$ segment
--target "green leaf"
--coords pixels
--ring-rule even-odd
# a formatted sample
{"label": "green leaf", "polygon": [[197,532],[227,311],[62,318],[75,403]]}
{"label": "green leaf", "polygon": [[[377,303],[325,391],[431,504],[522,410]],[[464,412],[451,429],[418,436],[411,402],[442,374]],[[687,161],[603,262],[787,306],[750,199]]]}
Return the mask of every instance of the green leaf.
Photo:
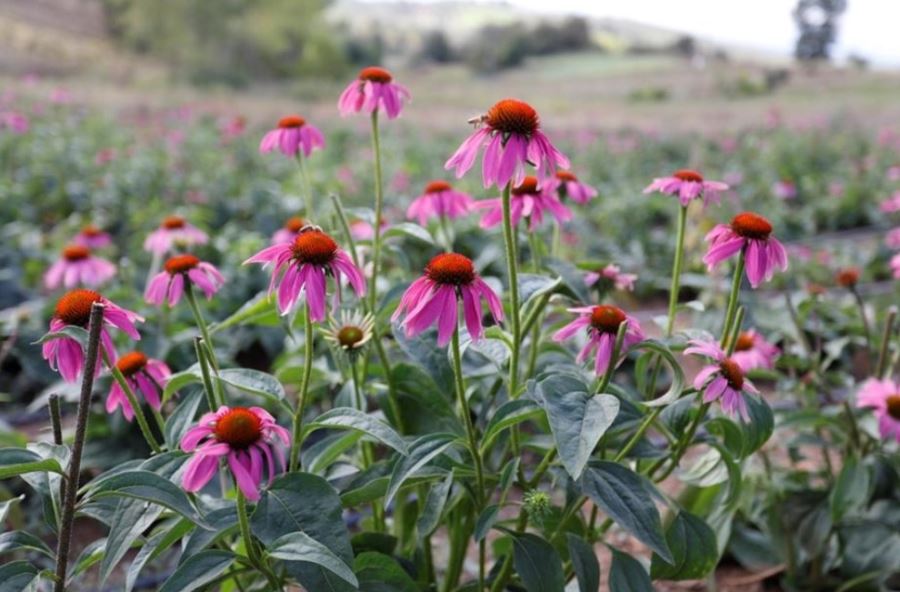
{"label": "green leaf", "polygon": [[0,480],[28,473],[39,472],[50,472],[63,474],[62,468],[57,460],[53,458],[45,458],[33,451],[22,448],[4,448],[0,450]]}
{"label": "green leaf", "polygon": [[188,537],[183,547],[182,561],[187,557],[210,546],[223,537],[237,532],[239,528],[236,505],[232,504],[209,512],[205,517],[212,529],[195,529]]}
{"label": "green leaf", "polygon": [[397,323],[392,323],[392,332],[398,344],[407,356],[421,366],[431,377],[436,385],[441,386],[448,391],[453,388],[454,380],[453,372],[448,359],[446,347],[442,348],[437,347],[435,331],[427,331],[411,337],[406,335],[405,329]]}
{"label": "green leaf", "polygon": [[362,411],[348,407],[338,407],[324,413],[307,425],[306,431],[311,432],[321,428],[349,429],[361,432],[369,435],[404,455],[408,454],[407,446],[402,437],[387,423]]}
{"label": "green leaf", "polygon": [[[443,382],[444,388],[439,387],[434,378],[420,366],[404,363],[393,365],[392,373],[397,394],[402,422],[407,434],[423,434],[445,432],[464,433],[464,428],[455,412],[451,399],[453,379],[452,373],[446,378],[451,382]],[[446,351],[442,361],[446,364]]]}
{"label": "green leaf", "polygon": [[485,428],[481,441],[481,451],[487,450],[495,438],[504,430],[512,426],[540,416],[544,412],[535,402],[527,399],[509,400],[499,407],[493,415]]}
{"label": "green leaf", "polygon": [[124,496],[143,500],[166,507],[202,526],[206,527],[204,521],[182,489],[167,479],[149,471],[135,470],[116,474],[104,480],[91,490],[90,496],[97,499],[109,496]]}
{"label": "green leaf", "polygon": [[6,520],[8,514],[13,505],[19,503],[26,498],[23,494],[16,497],[0,502],[0,524],[3,524]]}
{"label": "green leaf", "polygon": [[[125,587],[125,592],[131,592],[143,567],[149,562],[158,557],[196,527],[188,519],[178,519],[162,530],[155,533],[148,539],[128,565],[126,574]],[[189,554],[186,548],[181,558],[190,557],[193,553]],[[204,529],[199,532],[208,532]]]}
{"label": "green leaf", "polygon": [[604,512],[617,523],[658,554],[666,561],[672,561],[672,555],[664,539],[659,513],[652,500],[648,489],[652,486],[638,475],[624,466],[608,461],[598,461],[588,466],[580,480],[582,491]]}
{"label": "green leaf", "polygon": [[[656,340],[646,340],[636,345],[634,349],[642,350],[646,350],[661,357],[669,368],[672,378],[670,388],[662,395],[656,399],[642,403],[650,407],[655,407],[667,405],[675,402],[681,395],[684,390],[685,384],[684,375],[680,365],[666,345]],[[647,361],[655,357],[650,356]],[[636,373],[640,373],[636,368]]]}
{"label": "green leaf", "polygon": [[562,278],[552,278],[545,276],[528,273],[520,273],[518,276],[519,298],[520,302],[523,306],[533,299],[546,293],[555,291],[562,283]]}
{"label": "green leaf", "polygon": [[[281,537],[290,533],[303,532],[325,546],[346,564],[352,563],[352,549],[346,526],[343,521],[341,501],[333,487],[322,478],[308,473],[290,473],[276,478],[268,489],[264,490],[250,521],[252,533],[268,547]],[[285,570],[307,590],[351,591],[355,588],[321,566],[305,562],[285,561]]]}
{"label": "green leaf", "polygon": [[111,525],[100,570],[101,584],[105,582],[116,565],[131,547],[141,534],[152,525],[163,511],[162,506],[137,499],[127,498],[120,498],[118,502],[115,514],[117,518]]}
{"label": "green leaf", "polygon": [[702,519],[685,511],[680,511],[666,530],[666,539],[673,556],[673,561],[664,561],[657,553],[652,556],[650,573],[653,579],[674,580],[687,580],[702,579],[715,568],[719,557],[716,536],[708,524]]}
{"label": "green leaf", "polygon": [[162,398],[163,402],[167,401],[171,396],[179,390],[189,385],[202,382],[202,377],[199,365],[195,363],[188,368],[180,372],[171,375],[167,381],[164,389]]}
{"label": "green leaf", "polygon": [[385,505],[389,505],[400,488],[407,479],[414,475],[431,460],[440,454],[450,446],[457,437],[452,434],[432,434],[423,436],[414,441],[410,447],[408,456],[400,458],[394,466],[385,499]]}
{"label": "green leaf", "polygon": [[279,403],[285,399],[285,389],[275,376],[264,372],[245,368],[229,368],[220,370],[219,379],[226,384],[248,393],[258,395]]}
{"label": "green leaf", "polygon": [[165,421],[165,440],[170,450],[177,450],[181,439],[193,422],[199,408],[205,399],[203,391],[199,389],[195,389],[187,395],[183,396],[176,407]]}
{"label": "green leaf", "polygon": [[84,328],[72,325],[68,325],[55,332],[49,332],[44,335],[37,341],[32,344],[35,345],[42,344],[52,340],[65,338],[77,341],[81,345],[82,350],[86,350],[89,337],[88,331]]}
{"label": "green leaf", "polygon": [[387,239],[395,237],[401,238],[405,237],[409,237],[431,244],[435,242],[432,236],[427,230],[416,224],[405,222],[392,225],[382,233],[382,239]]}
{"label": "green leaf", "polygon": [[446,478],[437,485],[430,488],[423,507],[417,519],[416,527],[419,538],[429,536],[437,529],[453,483],[454,475],[452,470],[448,472]]}
{"label": "green leaf", "polygon": [[15,551],[29,550],[41,553],[51,558],[55,558],[55,553],[39,538],[25,531],[11,531],[0,534],[0,555]]}
{"label": "green leaf", "polygon": [[361,553],[355,557],[353,568],[357,575],[361,592],[420,592],[420,589],[412,579],[394,559],[382,553],[369,551]]}
{"label": "green leaf", "polygon": [[581,538],[571,533],[566,533],[568,549],[574,571],[577,577],[579,592],[598,592],[600,584],[600,566],[592,545]]}
{"label": "green leaf", "polygon": [[82,549],[74,563],[67,576],[67,584],[71,586],[72,582],[77,581],[80,576],[100,561],[104,555],[104,548],[106,544],[106,538],[102,538],[94,541]]}
{"label": "green leaf", "polygon": [[353,586],[358,586],[358,582],[351,568],[327,547],[303,532],[298,531],[284,535],[267,545],[269,557],[282,560],[315,564],[333,573]]}
{"label": "green leaf", "polygon": [[516,571],[522,580],[524,586],[528,592],[563,592],[565,588],[565,580],[561,558],[556,550],[548,541],[537,535],[530,533],[513,534],[513,563]]}
{"label": "green leaf", "polygon": [[190,557],[178,566],[174,572],[160,588],[158,592],[189,592],[196,590],[213,581],[228,569],[235,560],[235,555],[230,551],[214,549],[202,551]]}
{"label": "green leaf", "polygon": [[39,577],[39,571],[27,561],[14,561],[0,566],[0,592],[22,592],[28,590],[34,590],[34,585]]}
{"label": "green leaf", "polygon": [[275,307],[275,299],[269,297],[268,291],[262,291],[246,302],[235,312],[225,319],[208,327],[211,334],[234,326],[248,324],[257,324],[269,326],[277,326],[279,321],[279,315]]}
{"label": "green leaf", "polygon": [[301,451],[301,465],[307,468],[310,473],[318,474],[323,472],[342,454],[354,446],[363,436],[364,432],[349,430],[330,434]]}
{"label": "green leaf", "polygon": [[647,572],[641,563],[627,554],[611,548],[612,556],[609,577],[609,589],[618,592],[654,592],[651,580]]}
{"label": "green leaf", "polygon": [[847,457],[830,493],[830,508],[832,520],[836,523],[841,521],[844,516],[867,505],[869,498],[870,476],[869,470],[865,465],[860,463],[853,457]]}
{"label": "green leaf", "polygon": [[473,534],[475,541],[479,542],[484,539],[496,523],[499,517],[499,505],[492,504],[484,508],[484,509],[477,518]]}

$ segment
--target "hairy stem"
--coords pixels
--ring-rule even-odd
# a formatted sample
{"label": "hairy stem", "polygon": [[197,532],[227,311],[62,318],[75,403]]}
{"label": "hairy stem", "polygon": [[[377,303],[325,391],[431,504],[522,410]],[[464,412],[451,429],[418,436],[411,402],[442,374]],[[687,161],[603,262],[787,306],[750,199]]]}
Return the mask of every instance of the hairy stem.
{"label": "hairy stem", "polygon": [[299,468],[299,459],[302,440],[302,422],[308,398],[308,392],[312,367],[314,339],[313,328],[308,301],[305,308],[304,327],[305,346],[303,375],[298,396],[297,407],[293,420],[293,435],[290,453],[289,470],[293,472]]}

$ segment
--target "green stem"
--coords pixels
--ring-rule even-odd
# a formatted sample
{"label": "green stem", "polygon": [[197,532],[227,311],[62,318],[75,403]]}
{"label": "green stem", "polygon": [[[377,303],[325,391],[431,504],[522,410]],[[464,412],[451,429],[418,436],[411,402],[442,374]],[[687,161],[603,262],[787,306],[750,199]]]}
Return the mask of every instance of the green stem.
{"label": "green stem", "polygon": [[679,211],[676,234],[676,247],[671,280],[666,336],[671,336],[675,324],[680,287],[680,278],[683,265],[684,245],[687,214],[687,206],[681,206]]}
{"label": "green stem", "polygon": [[217,379],[214,383],[220,404],[224,404],[225,400],[224,386],[219,378],[219,374],[220,368],[214,350],[208,327],[199,307],[191,282],[185,279],[184,286],[184,293],[197,325],[203,338],[207,359],[212,367]]}
{"label": "green stem", "polygon": [[373,248],[372,271],[369,293],[369,306],[374,315],[377,303],[377,279],[381,261],[381,227],[383,204],[382,169],[378,117],[378,111],[376,110],[371,113],[372,143],[374,155],[375,197],[375,216],[373,232]]}
{"label": "green stem", "polygon": [[440,228],[444,238],[445,246],[448,252],[453,252],[453,237],[446,216],[440,214],[439,218]]}
{"label": "green stem", "polygon": [[[350,361],[354,391],[355,402],[359,410],[366,413],[366,402],[362,390],[361,379],[359,376],[358,362],[353,355]],[[380,500],[377,499],[372,501],[372,509],[375,528],[376,532],[385,532],[386,528],[384,512]],[[362,442],[361,446],[363,465],[364,470],[368,469],[374,462],[374,456],[371,444],[368,442]]]}
{"label": "green stem", "polygon": [[355,266],[361,269],[360,261],[359,261],[354,238],[350,229],[349,222],[341,201],[337,194],[332,193],[330,196],[336,213],[337,213],[340,224],[346,240],[350,248],[350,253]]}
{"label": "green stem", "polygon": [[269,582],[272,590],[278,590],[282,589],[281,582],[268,567],[260,555],[251,535],[245,497],[240,488],[237,488],[237,510],[240,533],[247,551],[250,562],[254,567],[264,575]]}
{"label": "green stem", "polygon": [[884,378],[887,368],[887,364],[891,338],[892,338],[894,327],[896,321],[898,310],[896,306],[889,306],[887,316],[881,342],[875,376],[879,378]]}
{"label": "green stem", "polygon": [[722,330],[721,346],[723,349],[727,346],[739,300],[741,283],[745,264],[745,254],[742,249],[735,266],[731,289],[726,310],[726,314]]}
{"label": "green stem", "polygon": [[[684,438],[680,439],[677,445],[676,449],[671,458],[671,462],[669,466],[662,475],[654,479],[656,482],[660,482],[669,476],[677,467],[683,455],[690,445],[699,426],[706,414],[710,406],[710,403],[703,403],[699,409],[688,429]],[[666,459],[662,458],[648,471],[651,477],[663,464]]]}
{"label": "green stem", "polygon": [[144,437],[153,452],[157,454],[161,452],[161,448],[154,437],[138,400],[136,396],[124,376],[114,363],[112,363],[106,350],[101,347],[101,354],[104,362],[123,391],[134,411],[135,418]]}
{"label": "green stem", "polygon": [[514,230],[511,219],[511,186],[508,182],[503,190],[502,199],[503,221],[503,231],[505,244],[510,297],[510,320],[512,332],[512,343],[509,373],[509,397],[515,399],[518,395],[518,370],[521,340],[521,333],[518,286],[517,277],[517,257]]}
{"label": "green stem", "polygon": [[315,221],[314,203],[312,185],[305,156],[304,158],[302,150],[297,151],[297,159],[301,170],[301,174],[303,181],[306,206],[305,217],[308,222]]}
{"label": "green stem", "polygon": [[206,393],[207,403],[211,412],[215,412],[224,402],[220,402],[216,400],[216,393],[213,386],[209,370],[208,362],[206,354],[206,349],[203,344],[203,339],[197,335],[194,340],[194,346],[197,359],[200,367],[202,380],[204,385],[204,392]]}
{"label": "green stem", "polygon": [[312,321],[311,321],[309,304],[307,303],[305,308],[304,325],[305,348],[304,355],[304,366],[298,398],[297,407],[293,420],[293,435],[290,453],[289,470],[293,472],[299,468],[299,458],[302,440],[302,422],[308,397],[308,392],[312,367],[314,338]]}
{"label": "green stem", "polygon": [[868,318],[865,309],[865,304],[860,293],[855,286],[850,288],[850,290],[856,302],[863,327],[867,346],[867,359],[871,359],[871,354],[873,346],[872,339],[872,334]]}

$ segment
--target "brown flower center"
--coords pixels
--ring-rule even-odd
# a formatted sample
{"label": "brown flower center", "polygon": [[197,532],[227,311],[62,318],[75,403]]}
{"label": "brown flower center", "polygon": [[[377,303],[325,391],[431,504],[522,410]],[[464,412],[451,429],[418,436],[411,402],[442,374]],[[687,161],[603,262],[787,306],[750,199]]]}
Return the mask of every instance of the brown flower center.
{"label": "brown flower center", "polygon": [[133,351],[123,355],[116,363],[116,366],[121,373],[126,377],[132,377],[140,371],[144,369],[148,361],[147,355],[137,351]]}
{"label": "brown flower center", "polygon": [[426,276],[433,281],[439,284],[468,285],[475,279],[476,275],[472,261],[468,257],[455,253],[443,253],[432,258],[425,269]]}
{"label": "brown flower center", "polygon": [[501,100],[489,109],[484,119],[488,126],[503,133],[510,134],[529,135],[535,132],[539,126],[539,117],[534,108],[524,102],[512,98]]}
{"label": "brown flower center", "polygon": [[578,180],[576,176],[572,172],[563,170],[559,170],[556,172],[556,176],[560,181],[567,182],[574,182]]}
{"label": "brown flower center", "polygon": [[448,182],[441,180],[435,180],[428,183],[425,188],[425,194],[437,193],[450,190],[452,187]]}
{"label": "brown flower center", "polygon": [[600,332],[605,333],[616,334],[621,324],[626,321],[626,314],[620,308],[610,305],[600,305],[594,307],[591,313],[590,323],[592,328]]}
{"label": "brown flower center", "polygon": [[337,340],[342,348],[351,349],[364,339],[365,335],[364,331],[360,327],[348,325],[341,328],[337,334]]}
{"label": "brown flower center", "polygon": [[538,181],[536,177],[532,176],[526,176],[523,180],[521,184],[511,190],[512,195],[533,195],[538,194]]}
{"label": "brown flower center", "polygon": [[91,224],[87,224],[82,228],[81,233],[83,236],[91,238],[99,236],[104,232],[95,225]]}
{"label": "brown flower center", "polygon": [[328,235],[319,230],[308,230],[301,233],[296,237],[292,246],[294,257],[301,264],[306,263],[317,265],[327,265],[333,260],[338,247],[337,243]]}
{"label": "brown flower center", "polygon": [[362,80],[380,83],[390,83],[393,78],[391,73],[382,67],[367,67],[362,69],[359,74],[359,79]]}
{"label": "brown flower center", "polygon": [[64,248],[62,252],[64,259],[71,262],[84,260],[91,256],[91,250],[87,247],[82,245],[69,245]]}
{"label": "brown flower center", "polygon": [[836,281],[838,285],[847,288],[853,288],[858,282],[860,275],[860,270],[855,267],[850,267],[839,270],[836,276]]}
{"label": "brown flower center", "polygon": [[674,172],[672,176],[686,182],[703,182],[704,178],[700,173],[694,170],[688,169],[681,169]]}
{"label": "brown flower center", "polygon": [[243,449],[248,447],[259,440],[262,434],[262,427],[260,418],[247,408],[239,407],[233,407],[215,422],[214,433],[217,439],[228,444],[233,448]]}
{"label": "brown flower center", "polygon": [[887,397],[886,402],[886,409],[889,416],[895,420],[900,421],[900,394],[894,394]]}
{"label": "brown flower center", "polygon": [[752,349],[754,345],[754,338],[752,334],[748,332],[741,332],[738,337],[737,342],[735,346],[735,351],[746,351]]}
{"label": "brown flower center", "polygon": [[767,239],[773,230],[771,223],[765,218],[757,214],[750,212],[744,212],[735,216],[731,223],[732,230],[739,235],[745,238],[763,240]]}
{"label": "brown flower center", "polygon": [[196,256],[189,254],[183,254],[171,257],[165,262],[164,267],[165,271],[172,275],[180,273],[185,273],[197,267],[200,261]]}
{"label": "brown flower center", "polygon": [[163,219],[161,226],[166,229],[172,230],[177,229],[182,229],[185,225],[185,221],[183,217],[177,216],[168,216]]}
{"label": "brown flower center", "polygon": [[68,325],[73,325],[83,327],[87,326],[90,318],[91,308],[94,303],[102,301],[102,296],[98,293],[94,291],[85,289],[76,289],[68,292],[59,299],[55,309],[55,316]]}
{"label": "brown flower center", "polygon": [[744,375],[742,370],[738,364],[730,358],[727,358],[721,362],[720,361],[719,367],[722,374],[726,379],[730,387],[738,391],[742,389],[744,381]]}
{"label": "brown flower center", "polygon": [[297,233],[306,225],[306,221],[301,217],[297,216],[292,217],[288,218],[283,227],[290,232]]}
{"label": "brown flower center", "polygon": [[305,120],[303,117],[296,115],[292,115],[281,118],[278,123],[278,128],[299,128],[305,125]]}

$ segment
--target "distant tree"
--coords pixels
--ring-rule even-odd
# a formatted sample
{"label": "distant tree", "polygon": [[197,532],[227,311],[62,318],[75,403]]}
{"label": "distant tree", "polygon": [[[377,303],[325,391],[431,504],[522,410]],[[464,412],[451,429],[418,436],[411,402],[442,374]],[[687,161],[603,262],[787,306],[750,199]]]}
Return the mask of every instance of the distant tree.
{"label": "distant tree", "polygon": [[456,60],[456,55],[445,33],[440,30],[433,30],[425,33],[422,41],[421,58],[425,61],[437,63],[447,63]]}
{"label": "distant tree", "polygon": [[538,55],[546,55],[564,52],[582,51],[591,48],[590,29],[589,23],[581,17],[571,17],[558,24],[543,22],[533,29],[520,22],[504,26],[488,25],[481,28],[464,49],[465,60],[477,72],[489,72],[519,66],[527,56]]}
{"label": "distant tree", "polygon": [[800,60],[809,61],[828,60],[830,56],[830,50],[836,38],[837,22],[847,6],[847,0],[798,0],[793,16],[799,30],[799,34],[795,48],[795,57]]}
{"label": "distant tree", "polygon": [[690,59],[693,58],[697,50],[697,46],[695,38],[690,35],[683,35],[676,40],[672,45],[673,52],[680,56]]}

